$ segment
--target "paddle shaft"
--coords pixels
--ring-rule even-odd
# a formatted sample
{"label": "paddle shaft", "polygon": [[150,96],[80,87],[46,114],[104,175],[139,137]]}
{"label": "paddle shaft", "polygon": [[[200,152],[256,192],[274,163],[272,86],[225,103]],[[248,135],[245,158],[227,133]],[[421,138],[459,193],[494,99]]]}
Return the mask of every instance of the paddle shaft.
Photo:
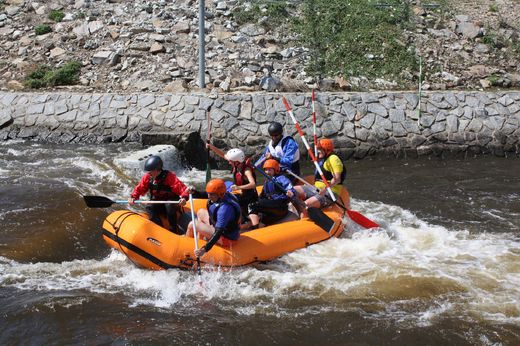
{"label": "paddle shaft", "polygon": [[317,159],[310,147],[297,120],[296,119],[290,106],[284,96],[282,100],[291,119],[295,125],[298,132],[313,162],[323,181],[332,200],[335,202],[336,198],[329,185],[327,180],[324,175],[322,170],[318,163]]}
{"label": "paddle shaft", "polygon": [[[178,201],[159,201],[151,200],[153,201],[147,200],[137,200],[133,202],[136,204],[177,204],[180,202]],[[122,200],[117,200],[113,203],[124,204],[129,203],[128,201]]]}
{"label": "paddle shaft", "polygon": [[314,150],[315,157],[316,156],[318,156],[318,146],[317,137],[316,120],[315,101],[315,91],[313,88],[312,93],[312,112],[313,130]]}
{"label": "paddle shaft", "polygon": [[[366,228],[375,228],[380,227],[380,225],[369,219],[360,213],[349,209],[344,206],[336,201],[332,201],[337,205],[344,210],[345,210],[351,219],[360,225]],[[297,175],[289,170],[285,171],[302,182],[306,185],[315,189],[315,191],[319,193],[319,189],[315,186],[311,184],[301,177]]]}
{"label": "paddle shaft", "polygon": [[[196,228],[196,224],[194,208],[193,199],[191,192],[189,195],[189,200],[191,213],[193,232],[194,238],[195,250],[199,250],[198,243],[198,236]],[[200,258],[198,255],[197,258],[197,272],[200,277],[201,274],[200,262]]]}
{"label": "paddle shaft", "polygon": [[[206,148],[207,159],[206,168],[206,183],[208,183],[211,179],[210,155],[210,147]],[[211,125],[212,127],[211,120],[210,109],[208,109],[207,122],[207,129],[206,144],[210,144],[211,138]]]}

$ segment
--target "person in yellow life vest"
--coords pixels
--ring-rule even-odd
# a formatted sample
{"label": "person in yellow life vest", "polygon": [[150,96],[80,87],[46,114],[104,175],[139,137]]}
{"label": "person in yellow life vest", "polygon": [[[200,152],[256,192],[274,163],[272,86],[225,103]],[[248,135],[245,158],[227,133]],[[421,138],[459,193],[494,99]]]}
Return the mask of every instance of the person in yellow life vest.
{"label": "person in yellow life vest", "polygon": [[[346,176],[346,170],[342,161],[334,152],[334,145],[332,139],[320,139],[318,142],[318,163],[328,183],[332,190],[336,195],[340,194],[342,188],[342,184]],[[309,186],[295,186],[299,198],[303,199],[308,207],[314,207],[323,208],[333,203],[326,189],[326,185],[322,180],[321,176],[317,170],[315,172],[315,189]]]}

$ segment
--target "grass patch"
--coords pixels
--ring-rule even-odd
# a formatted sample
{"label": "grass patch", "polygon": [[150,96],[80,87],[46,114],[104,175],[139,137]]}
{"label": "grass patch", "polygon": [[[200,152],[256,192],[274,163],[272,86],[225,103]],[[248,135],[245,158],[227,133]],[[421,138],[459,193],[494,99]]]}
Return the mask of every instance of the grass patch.
{"label": "grass patch", "polygon": [[35,31],[36,35],[43,35],[52,32],[52,28],[48,25],[38,25],[35,27]]}
{"label": "grass patch", "polygon": [[409,2],[405,0],[386,0],[383,7],[378,1],[356,0],[304,0],[302,16],[296,20],[295,27],[300,34],[302,44],[311,50],[311,60],[307,68],[309,74],[317,76],[334,76],[341,75],[347,78],[352,76],[381,77],[389,80],[402,81],[401,74],[404,70],[412,71],[418,71],[418,60],[415,55],[415,51],[403,37],[403,29],[413,27]]}
{"label": "grass patch", "polygon": [[86,13],[82,11],[77,12],[74,16],[77,19],[85,19],[86,17]]}
{"label": "grass patch", "polygon": [[496,75],[492,75],[487,78],[487,79],[491,84],[493,86],[497,86],[499,85],[500,77]]}
{"label": "grass patch", "polygon": [[240,25],[251,23],[259,23],[267,28],[273,28],[282,24],[290,21],[289,10],[296,7],[292,4],[280,1],[265,0],[255,1],[253,4],[244,0],[240,0],[240,5],[236,7],[232,14],[234,20]]}
{"label": "grass patch", "polygon": [[34,89],[62,85],[71,85],[76,84],[79,79],[79,74],[81,67],[81,63],[77,61],[70,61],[63,66],[56,69],[51,69],[50,67],[43,65],[38,66],[37,68],[26,76],[24,83],[27,87]]}
{"label": "grass patch", "polygon": [[51,10],[48,16],[48,18],[56,22],[61,22],[63,19],[65,15],[62,11],[56,10]]}

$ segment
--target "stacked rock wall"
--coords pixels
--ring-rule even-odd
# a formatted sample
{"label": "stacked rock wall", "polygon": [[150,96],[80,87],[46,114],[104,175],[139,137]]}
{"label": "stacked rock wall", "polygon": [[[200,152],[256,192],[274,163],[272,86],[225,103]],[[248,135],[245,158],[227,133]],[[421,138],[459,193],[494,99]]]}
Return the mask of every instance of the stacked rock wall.
{"label": "stacked rock wall", "polygon": [[[287,98],[310,141],[312,140],[311,94],[272,94],[264,93],[209,95],[205,94],[146,94],[0,93],[0,140],[17,138],[56,142],[73,142],[94,143],[127,141],[140,142],[142,133],[199,132],[205,138],[207,123],[206,113],[210,111],[212,123],[212,137],[216,145],[224,148],[241,147],[248,153],[254,153],[263,148],[267,140],[267,127],[269,122],[275,120],[285,124],[285,131],[298,137],[281,99],[282,95]],[[331,137],[344,155],[359,158],[374,154],[398,156],[413,156],[450,153],[489,153],[502,156],[508,153],[520,154],[520,92],[450,92],[427,92],[420,97],[413,92],[335,93],[317,93],[316,104],[318,136]]]}

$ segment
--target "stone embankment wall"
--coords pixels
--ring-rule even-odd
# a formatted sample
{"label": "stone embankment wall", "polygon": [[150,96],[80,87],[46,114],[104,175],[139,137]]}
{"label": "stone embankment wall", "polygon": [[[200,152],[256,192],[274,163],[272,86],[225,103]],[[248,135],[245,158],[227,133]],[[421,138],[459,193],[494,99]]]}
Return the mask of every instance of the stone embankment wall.
{"label": "stone embankment wall", "polygon": [[[173,133],[200,132],[203,139],[206,135],[207,122],[206,113],[210,110],[212,125],[212,137],[216,145],[225,148],[240,146],[248,153],[258,152],[266,144],[268,123],[273,120],[281,122],[288,133],[298,136],[281,100],[282,95],[264,93],[211,95],[175,94],[80,94],[55,92],[46,94],[28,93],[0,93],[0,140],[19,138],[56,142],[73,142],[96,143],[126,141],[140,141],[143,133]],[[384,92],[362,93],[317,93],[316,104],[318,135],[334,139],[339,151],[347,157],[361,158],[368,155],[381,154],[396,156],[411,156],[449,154],[468,154],[489,153],[502,156],[508,153],[520,154],[520,91],[494,92],[426,92],[420,99],[416,93],[408,92],[390,93]],[[312,126],[311,99],[309,94],[284,94],[307,135],[307,140],[312,142]]]}

